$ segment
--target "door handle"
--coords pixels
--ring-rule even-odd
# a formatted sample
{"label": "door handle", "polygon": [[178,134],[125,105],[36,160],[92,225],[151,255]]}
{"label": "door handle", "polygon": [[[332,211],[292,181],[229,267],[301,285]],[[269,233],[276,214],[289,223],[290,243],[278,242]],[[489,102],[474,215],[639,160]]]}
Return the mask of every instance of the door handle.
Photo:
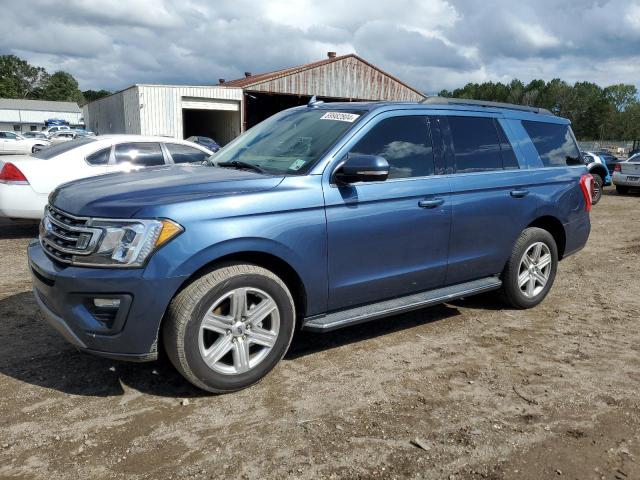
{"label": "door handle", "polygon": [[444,199],[442,198],[433,198],[435,199],[426,200],[422,200],[418,202],[418,206],[421,208],[427,208],[429,209],[434,208],[440,206],[444,204]]}
{"label": "door handle", "polygon": [[512,190],[510,193],[511,196],[517,198],[521,198],[525,197],[530,193],[529,190],[521,189],[515,189],[517,190]]}

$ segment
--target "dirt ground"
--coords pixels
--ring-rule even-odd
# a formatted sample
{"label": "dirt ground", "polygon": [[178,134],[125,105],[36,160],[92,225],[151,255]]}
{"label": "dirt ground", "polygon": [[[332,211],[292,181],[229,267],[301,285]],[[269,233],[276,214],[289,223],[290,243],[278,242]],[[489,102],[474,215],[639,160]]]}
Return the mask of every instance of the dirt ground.
{"label": "dirt ground", "polygon": [[44,323],[32,295],[25,250],[35,227],[0,225],[0,477],[37,479],[116,478],[293,478],[598,479],[640,479],[640,196],[617,196],[609,190],[592,214],[593,230],[587,248],[561,263],[555,286],[543,305],[528,311],[507,310],[489,294],[326,334],[299,334],[287,356],[265,380],[246,391],[222,396],[204,395],[182,380],[167,363],[137,364],[120,363],[79,353]]}

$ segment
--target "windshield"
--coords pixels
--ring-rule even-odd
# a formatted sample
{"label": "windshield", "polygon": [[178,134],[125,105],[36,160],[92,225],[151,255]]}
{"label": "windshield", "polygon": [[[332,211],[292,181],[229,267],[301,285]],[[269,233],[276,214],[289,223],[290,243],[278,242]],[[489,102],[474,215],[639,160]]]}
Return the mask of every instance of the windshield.
{"label": "windshield", "polygon": [[253,165],[271,174],[282,175],[298,175],[306,173],[313,165],[360,117],[362,112],[341,110],[337,111],[310,109],[306,108],[280,112],[250,129],[210,158],[210,162],[215,165],[236,162],[240,162]]}
{"label": "windshield", "polygon": [[36,152],[32,156],[39,159],[47,160],[52,158],[56,156],[67,152],[75,148],[89,143],[95,141],[95,139],[90,137],[84,137],[73,140],[50,147],[44,149]]}

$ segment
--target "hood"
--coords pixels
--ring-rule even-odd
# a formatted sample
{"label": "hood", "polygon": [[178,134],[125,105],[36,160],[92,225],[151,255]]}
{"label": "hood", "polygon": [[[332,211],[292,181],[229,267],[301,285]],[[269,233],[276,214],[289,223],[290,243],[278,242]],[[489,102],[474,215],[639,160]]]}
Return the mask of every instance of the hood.
{"label": "hood", "polygon": [[51,204],[64,211],[74,215],[113,218],[130,218],[143,207],[158,206],[219,196],[273,189],[282,181],[283,177],[265,175],[249,171],[224,168],[197,166],[166,166],[131,172],[109,174],[79,180],[64,184],[57,188],[49,198]]}

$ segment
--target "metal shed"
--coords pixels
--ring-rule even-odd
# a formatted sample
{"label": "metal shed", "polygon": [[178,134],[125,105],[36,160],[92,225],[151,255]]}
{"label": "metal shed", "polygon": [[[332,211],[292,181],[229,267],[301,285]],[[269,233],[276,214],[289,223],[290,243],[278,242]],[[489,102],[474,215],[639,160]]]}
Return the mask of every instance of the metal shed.
{"label": "metal shed", "polygon": [[151,135],[163,135],[178,138],[186,138],[192,135],[212,136],[224,145],[240,134],[242,122],[242,89],[213,86],[179,86],[136,84],[126,89],[85,105],[84,111],[87,128],[99,134],[120,133]]}
{"label": "metal shed", "polygon": [[371,101],[382,100],[405,101],[418,101],[426,97],[422,93],[371,64],[354,54],[339,56],[330,51],[327,59],[307,64],[256,75],[246,72],[244,78],[225,82],[222,78],[217,86],[180,86],[137,84],[108,96],[90,103],[84,107],[84,116],[87,128],[100,134],[113,133],[125,133],[149,135],[165,135],[177,138],[186,138],[192,135],[209,136],[224,145],[248,128],[284,109],[307,103],[313,94],[324,101]]}
{"label": "metal shed", "polygon": [[245,78],[229,81],[220,80],[220,86],[242,88],[244,92],[244,127],[248,128],[279,111],[293,106],[307,103],[310,97],[314,95],[326,101],[375,101],[380,100],[403,101],[419,101],[425,98],[424,94],[354,54],[336,56],[335,52],[329,52],[326,59],[312,63],[256,75],[246,72]]}

